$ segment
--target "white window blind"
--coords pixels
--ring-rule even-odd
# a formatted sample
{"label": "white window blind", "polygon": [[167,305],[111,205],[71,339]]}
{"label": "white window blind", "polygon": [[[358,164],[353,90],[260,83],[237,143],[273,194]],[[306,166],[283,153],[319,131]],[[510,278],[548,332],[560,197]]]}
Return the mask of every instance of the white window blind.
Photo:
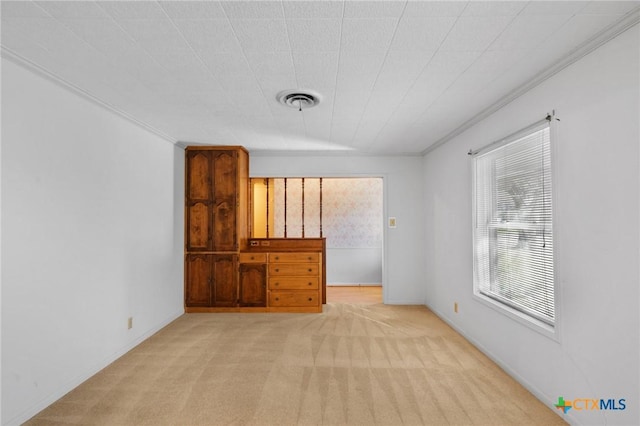
{"label": "white window blind", "polygon": [[476,294],[484,296],[550,325],[555,323],[552,206],[552,187],[549,122],[545,122],[491,146],[474,155],[474,221],[474,287]]}

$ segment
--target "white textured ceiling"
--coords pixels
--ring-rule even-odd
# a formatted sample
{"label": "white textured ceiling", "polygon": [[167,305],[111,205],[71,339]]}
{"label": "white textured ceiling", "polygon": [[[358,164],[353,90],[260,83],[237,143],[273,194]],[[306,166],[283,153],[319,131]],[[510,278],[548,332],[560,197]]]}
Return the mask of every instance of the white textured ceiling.
{"label": "white textured ceiling", "polygon": [[[558,64],[584,44],[638,12],[639,1],[161,1],[1,1],[1,43],[4,56],[42,71],[64,82],[176,142],[241,145],[251,150],[347,150],[372,154],[419,153],[444,140],[462,126]],[[300,112],[277,103],[278,91],[298,88],[311,89],[323,95],[319,106]]]}

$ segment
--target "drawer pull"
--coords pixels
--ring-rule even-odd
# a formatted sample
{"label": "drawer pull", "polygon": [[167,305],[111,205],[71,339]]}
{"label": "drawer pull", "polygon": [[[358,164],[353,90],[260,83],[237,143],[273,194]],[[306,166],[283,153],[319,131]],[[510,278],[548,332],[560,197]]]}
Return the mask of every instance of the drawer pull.
{"label": "drawer pull", "polygon": [[311,261],[312,259],[311,255],[310,257],[309,255],[308,260]]}
{"label": "drawer pull", "polygon": [[278,301],[279,301],[279,297],[276,297],[275,300]]}
{"label": "drawer pull", "polygon": [[279,260],[279,256],[277,256],[276,255],[275,260]]}
{"label": "drawer pull", "polygon": [[276,267],[275,272],[279,272],[279,268],[278,270]]}
{"label": "drawer pull", "polygon": [[256,257],[252,256],[251,255],[250,260],[254,260],[255,258]]}
{"label": "drawer pull", "polygon": [[312,269],[310,268],[309,267],[308,272],[312,272]]}
{"label": "drawer pull", "polygon": [[275,286],[278,286],[279,284],[279,282],[277,282],[276,281]]}
{"label": "drawer pull", "polygon": [[308,299],[308,301],[312,301],[313,300],[310,296]]}
{"label": "drawer pull", "polygon": [[310,286],[313,284],[310,282],[307,284]]}

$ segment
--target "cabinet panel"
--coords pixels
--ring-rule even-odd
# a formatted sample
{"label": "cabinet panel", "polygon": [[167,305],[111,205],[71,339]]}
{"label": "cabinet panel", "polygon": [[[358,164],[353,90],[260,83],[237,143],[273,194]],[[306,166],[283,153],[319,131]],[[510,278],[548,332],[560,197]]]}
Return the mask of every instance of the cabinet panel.
{"label": "cabinet panel", "polygon": [[214,197],[216,200],[223,199],[231,199],[235,200],[237,193],[238,178],[237,173],[237,155],[235,151],[230,150],[226,151],[214,152],[213,164],[214,190]]}
{"label": "cabinet panel", "polygon": [[213,169],[214,225],[213,235],[214,249],[219,251],[234,250],[238,250],[238,244],[236,232],[238,179],[237,170],[237,155],[235,151],[222,151],[213,153]]}
{"label": "cabinet panel", "polygon": [[208,152],[187,152],[187,188],[186,195],[188,199],[195,200],[212,200],[212,182],[210,156]]}
{"label": "cabinet panel", "polygon": [[275,264],[269,263],[269,275],[272,276],[282,275],[295,276],[319,276],[319,264]]}
{"label": "cabinet panel", "polygon": [[306,263],[304,262],[313,263],[317,263],[319,260],[319,253],[271,253],[269,259],[271,263]]}
{"label": "cabinet panel", "polygon": [[213,218],[214,216],[213,227],[213,248],[217,251],[233,251],[238,249],[235,227],[236,220],[235,209],[235,202],[228,200],[216,200],[216,204],[214,207]]}
{"label": "cabinet panel", "polygon": [[210,206],[202,202],[197,202],[188,206],[187,211],[186,225],[187,229],[187,251],[202,251],[211,250],[211,211]]}
{"label": "cabinet panel", "polygon": [[237,287],[237,255],[212,255],[213,260],[212,285],[213,298],[211,306],[218,307],[232,307],[237,305],[238,296]]}
{"label": "cabinet panel", "polygon": [[239,290],[240,294],[239,303],[240,306],[245,306],[262,307],[266,306],[266,271],[267,269],[265,264],[251,263],[240,264],[240,286]]}
{"label": "cabinet panel", "polygon": [[186,260],[185,299],[186,306],[210,306],[211,300],[211,256],[205,255],[189,255]]}
{"label": "cabinet panel", "polygon": [[318,291],[296,291],[294,292],[271,292],[269,298],[269,305],[275,307],[281,307],[285,306],[292,307],[302,307],[319,306]]}
{"label": "cabinet panel", "polygon": [[319,278],[315,276],[303,277],[297,277],[278,276],[269,278],[269,289],[272,290],[311,290],[317,290],[319,287]]}
{"label": "cabinet panel", "polygon": [[267,261],[267,254],[265,253],[240,253],[240,263],[266,263]]}

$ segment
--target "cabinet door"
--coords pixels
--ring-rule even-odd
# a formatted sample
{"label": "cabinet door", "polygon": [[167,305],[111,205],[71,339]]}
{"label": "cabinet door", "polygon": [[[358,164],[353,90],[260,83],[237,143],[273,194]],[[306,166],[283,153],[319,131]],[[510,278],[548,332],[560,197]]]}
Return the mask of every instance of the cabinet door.
{"label": "cabinet door", "polygon": [[186,159],[186,227],[186,251],[212,251],[213,247],[213,182],[211,156],[209,152],[201,151],[188,151]]}
{"label": "cabinet door", "polygon": [[212,256],[208,255],[188,255],[186,259],[185,276],[185,305],[188,307],[205,307],[211,305]]}
{"label": "cabinet door", "polygon": [[239,268],[240,282],[239,290],[240,295],[239,306],[262,307],[266,306],[266,264],[252,263],[242,263]]}
{"label": "cabinet door", "polygon": [[237,152],[231,150],[227,151],[213,151],[213,247],[215,251],[232,251],[238,249],[238,243],[236,234],[238,177]]}
{"label": "cabinet door", "polygon": [[213,299],[211,306],[218,307],[232,307],[237,306],[238,297],[237,272],[237,255],[231,254],[225,255],[222,254],[218,255],[212,255],[213,261],[212,284]]}

